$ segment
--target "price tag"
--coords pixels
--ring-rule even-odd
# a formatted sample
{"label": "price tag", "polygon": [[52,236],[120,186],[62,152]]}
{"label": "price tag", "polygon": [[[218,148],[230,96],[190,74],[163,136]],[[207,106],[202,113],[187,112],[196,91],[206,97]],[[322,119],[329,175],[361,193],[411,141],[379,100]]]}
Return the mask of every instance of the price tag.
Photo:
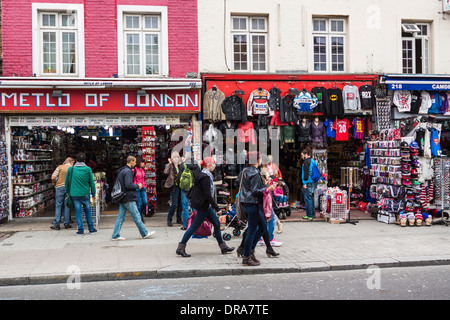
{"label": "price tag", "polygon": [[336,204],[342,204],[343,202],[343,194],[341,193],[336,193]]}

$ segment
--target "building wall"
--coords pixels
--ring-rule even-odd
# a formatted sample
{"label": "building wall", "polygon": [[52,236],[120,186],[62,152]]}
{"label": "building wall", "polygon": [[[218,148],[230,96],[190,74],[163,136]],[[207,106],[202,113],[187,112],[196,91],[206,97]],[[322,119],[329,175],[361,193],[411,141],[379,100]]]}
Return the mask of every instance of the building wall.
{"label": "building wall", "polygon": [[442,0],[401,0],[397,1],[353,0],[338,1],[332,0],[280,0],[276,1],[266,0],[199,0],[199,59],[201,72],[233,72],[232,63],[231,15],[262,15],[268,17],[268,72],[275,73],[281,71],[314,73],[313,57],[312,16],[334,17],[333,16],[347,17],[347,34],[346,53],[347,63],[345,73],[402,73],[402,61],[401,22],[405,20],[431,23],[431,73],[441,74],[450,73],[450,41],[450,14],[442,14]]}
{"label": "building wall", "polygon": [[33,66],[32,3],[56,3],[79,4],[83,5],[84,15],[85,77],[109,78],[118,73],[118,45],[117,22],[117,5],[133,5],[140,6],[147,5],[167,7],[168,17],[168,47],[169,77],[185,77],[187,72],[198,72],[198,50],[197,5],[196,1],[176,0],[45,0],[19,0],[11,1],[2,0],[3,18],[3,30],[4,76],[19,76],[28,77],[36,73]]}

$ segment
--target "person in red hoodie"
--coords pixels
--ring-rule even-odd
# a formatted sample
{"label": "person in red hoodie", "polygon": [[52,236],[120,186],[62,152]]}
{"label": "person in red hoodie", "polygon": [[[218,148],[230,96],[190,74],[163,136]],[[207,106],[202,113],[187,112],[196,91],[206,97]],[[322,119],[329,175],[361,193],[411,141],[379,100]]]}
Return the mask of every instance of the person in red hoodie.
{"label": "person in red hoodie", "polygon": [[137,194],[137,204],[138,212],[139,210],[141,217],[141,219],[144,223],[143,212],[146,208],[148,201],[147,202],[147,197],[146,188],[147,188],[145,175],[146,173],[145,167],[145,163],[143,159],[137,156],[136,161],[136,165],[133,169],[134,180],[134,184],[142,184],[142,188],[136,190]]}

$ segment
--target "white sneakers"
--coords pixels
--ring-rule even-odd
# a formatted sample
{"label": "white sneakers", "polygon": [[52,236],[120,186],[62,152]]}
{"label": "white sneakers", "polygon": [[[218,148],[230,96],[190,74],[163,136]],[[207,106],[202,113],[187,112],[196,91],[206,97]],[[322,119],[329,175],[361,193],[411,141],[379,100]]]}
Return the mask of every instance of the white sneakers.
{"label": "white sneakers", "polygon": [[[274,239],[270,241],[270,242],[273,247],[278,247],[282,246],[282,242],[280,242],[278,241]],[[265,244],[263,240],[262,239],[258,241],[257,246],[265,246]]]}
{"label": "white sneakers", "polygon": [[155,233],[155,231],[151,231],[150,233],[149,231],[147,235],[143,237],[143,239],[147,239],[154,235]]}
{"label": "white sneakers", "polygon": [[[155,233],[155,231],[150,231],[152,232],[147,232],[149,233],[145,236],[141,238],[145,239],[148,239],[152,237]],[[112,238],[111,240],[114,241],[122,241],[127,239],[125,238],[120,236],[116,238]]]}

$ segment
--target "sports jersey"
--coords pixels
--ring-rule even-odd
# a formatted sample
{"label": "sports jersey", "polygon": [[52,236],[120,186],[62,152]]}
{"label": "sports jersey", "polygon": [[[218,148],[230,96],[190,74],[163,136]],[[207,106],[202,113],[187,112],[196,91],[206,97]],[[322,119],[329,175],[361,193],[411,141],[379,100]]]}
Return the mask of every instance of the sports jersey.
{"label": "sports jersey", "polygon": [[299,93],[294,99],[293,106],[299,111],[308,112],[312,112],[318,104],[318,100],[316,96],[310,92],[306,91],[308,90],[303,90],[299,92]]}
{"label": "sports jersey", "polygon": [[248,116],[264,114],[269,114],[273,115],[273,111],[269,107],[268,100],[269,102],[270,95],[269,91],[263,89],[261,90],[255,89],[257,90],[252,91],[249,97],[247,104],[247,114]]}
{"label": "sports jersey", "polygon": [[393,101],[394,103],[397,107],[399,112],[406,112],[410,111],[411,107],[411,95],[410,91],[406,90],[402,91],[398,90],[394,92],[394,96]]}
{"label": "sports jersey", "polygon": [[333,128],[336,132],[336,141],[348,141],[349,136],[349,132],[348,129],[352,128],[348,119],[337,119],[334,123]]}
{"label": "sports jersey", "polygon": [[333,119],[329,119],[331,118],[325,120],[324,124],[327,129],[327,137],[335,138],[336,136],[336,132],[333,128],[333,123],[334,123]]}
{"label": "sports jersey", "polygon": [[354,139],[358,139],[360,140],[364,139],[364,124],[363,120],[359,117],[353,119],[352,124],[354,127]]}

